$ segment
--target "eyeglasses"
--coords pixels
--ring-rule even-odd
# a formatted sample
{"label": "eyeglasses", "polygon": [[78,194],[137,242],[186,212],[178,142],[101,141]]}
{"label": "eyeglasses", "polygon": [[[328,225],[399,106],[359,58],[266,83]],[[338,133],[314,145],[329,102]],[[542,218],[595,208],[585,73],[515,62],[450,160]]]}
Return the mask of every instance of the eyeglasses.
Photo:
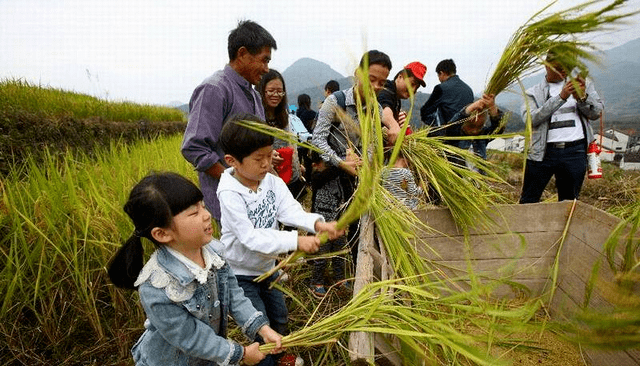
{"label": "eyeglasses", "polygon": [[265,92],[267,96],[276,96],[283,97],[287,94],[283,91],[277,91],[267,90]]}

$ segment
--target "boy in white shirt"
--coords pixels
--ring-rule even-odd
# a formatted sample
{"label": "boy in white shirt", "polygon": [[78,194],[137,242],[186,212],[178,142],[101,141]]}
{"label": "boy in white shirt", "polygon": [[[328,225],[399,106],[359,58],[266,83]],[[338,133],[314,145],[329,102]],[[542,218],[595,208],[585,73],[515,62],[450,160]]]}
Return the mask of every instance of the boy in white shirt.
{"label": "boy in white shirt", "polygon": [[225,161],[230,167],[225,170],[221,177],[217,193],[221,209],[221,241],[224,245],[225,257],[236,275],[239,284],[256,309],[267,315],[272,328],[284,336],[288,333],[287,321],[288,313],[282,292],[276,289],[269,289],[270,283],[277,278],[277,273],[257,284],[253,280],[274,267],[276,255],[296,250],[313,253],[318,250],[320,243],[318,236],[299,235],[297,231],[287,231],[279,230],[279,223],[299,228],[311,233],[327,232],[332,240],[344,234],[344,230],[336,230],[336,222],[325,222],[321,215],[305,212],[301,205],[292,195],[282,179],[270,173],[272,165],[273,137],[239,125],[235,121],[248,120],[264,123],[255,116],[248,114],[233,117],[222,128],[220,142],[225,155]]}

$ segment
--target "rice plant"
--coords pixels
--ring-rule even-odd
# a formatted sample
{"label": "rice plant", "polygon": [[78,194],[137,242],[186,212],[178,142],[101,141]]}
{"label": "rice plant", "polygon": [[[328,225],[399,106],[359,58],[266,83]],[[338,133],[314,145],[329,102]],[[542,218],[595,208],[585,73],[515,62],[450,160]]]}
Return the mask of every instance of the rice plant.
{"label": "rice plant", "polygon": [[78,119],[91,118],[100,118],[107,121],[134,121],[145,120],[154,122],[165,121],[184,121],[185,117],[182,112],[174,108],[151,105],[145,105],[124,101],[108,101],[72,91],[68,91],[40,85],[33,85],[26,81],[19,79],[5,79],[0,81],[0,111],[20,111],[24,113],[35,114],[43,118],[53,118],[58,119],[66,117],[73,117]]}
{"label": "rice plant", "polygon": [[[136,294],[120,292],[108,283],[105,268],[112,255],[126,238],[131,234],[132,228],[125,216],[121,206],[134,183],[151,170],[173,170],[195,180],[195,173],[189,164],[178,153],[181,140],[180,135],[172,138],[128,146],[116,143],[108,150],[99,152],[93,158],[68,152],[64,160],[48,155],[44,165],[31,162],[28,167],[29,175],[23,179],[19,167],[3,181],[0,205],[0,289],[1,307],[0,343],[3,349],[1,359],[3,363],[13,360],[24,363],[33,363],[42,355],[59,360],[94,349],[97,339],[130,339],[138,330],[144,319],[143,311],[137,304]],[[126,342],[114,342],[100,347],[108,347],[114,358],[128,357],[130,344]]]}

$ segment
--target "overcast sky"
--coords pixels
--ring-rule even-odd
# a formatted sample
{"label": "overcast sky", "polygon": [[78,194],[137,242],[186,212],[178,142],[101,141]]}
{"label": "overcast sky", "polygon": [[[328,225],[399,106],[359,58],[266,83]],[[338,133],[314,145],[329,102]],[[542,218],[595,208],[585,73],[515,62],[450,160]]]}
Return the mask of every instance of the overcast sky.
{"label": "overcast sky", "polygon": [[[390,55],[394,66],[391,76],[410,61],[419,60],[428,66],[427,87],[421,91],[430,92],[436,83],[435,66],[442,59],[453,58],[458,67],[458,74],[478,93],[484,86],[510,36],[531,16],[551,2],[535,0],[453,0],[441,1],[409,0],[398,2],[377,0],[355,1],[348,0],[300,1],[268,0],[253,1],[237,0],[0,0],[0,79],[21,78],[30,82],[89,94],[115,101],[124,100],[154,104],[166,104],[176,101],[187,103],[193,90],[203,79],[228,63],[227,36],[240,19],[251,19],[265,27],[277,41],[278,49],[273,52],[270,67],[283,71],[299,58],[308,57],[324,62],[343,75],[350,75],[364,49],[378,49]],[[631,24],[621,27],[618,31],[591,38],[604,50],[640,37],[640,17],[636,16]],[[582,2],[573,0],[560,0],[551,9],[557,11]],[[629,0],[626,11],[640,10],[640,0]]]}

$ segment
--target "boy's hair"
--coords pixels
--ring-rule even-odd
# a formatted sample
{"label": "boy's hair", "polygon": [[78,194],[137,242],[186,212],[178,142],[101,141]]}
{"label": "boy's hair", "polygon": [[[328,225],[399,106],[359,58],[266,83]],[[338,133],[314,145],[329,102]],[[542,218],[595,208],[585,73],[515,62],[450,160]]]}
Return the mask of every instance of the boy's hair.
{"label": "boy's hair", "polygon": [[235,60],[239,49],[244,46],[248,50],[250,54],[255,55],[261,51],[263,47],[269,47],[273,49],[277,49],[277,45],[275,40],[268,31],[258,24],[249,20],[239,21],[237,28],[231,31],[228,37],[228,48],[229,60],[231,61]]}
{"label": "boy's hair", "polygon": [[298,97],[298,106],[301,108],[310,109],[311,103],[311,99],[309,95],[307,94],[300,94]]}
{"label": "boy's hair", "polygon": [[338,82],[334,80],[330,80],[325,86],[325,90],[330,91],[328,92],[333,93],[341,89]]}
{"label": "boy's hair", "polygon": [[195,184],[181,175],[170,172],[149,174],[133,187],[127,202],[124,206],[124,210],[134,223],[135,231],[119,250],[110,262],[108,272],[110,279],[117,287],[135,289],[134,284],[143,266],[143,247],[140,239],[144,237],[150,240],[158,247],[159,243],[152,238],[151,231],[154,227],[169,228],[172,223],[173,217],[193,205],[203,200],[203,194]]}
{"label": "boy's hair", "polygon": [[221,132],[219,140],[221,146],[224,153],[230,155],[240,162],[255,151],[266,146],[274,145],[274,137],[240,125],[235,121],[252,121],[261,123],[265,123],[256,116],[248,113],[246,114],[237,114],[230,117],[224,125]]}
{"label": "boy's hair", "polygon": [[391,71],[392,67],[392,64],[389,56],[382,52],[377,50],[370,50],[363,55],[361,59],[359,64],[359,68],[364,68],[366,64],[370,67],[372,65],[379,65],[384,67]]}
{"label": "boy's hair", "polygon": [[269,69],[267,73],[263,75],[260,82],[256,87],[262,99],[262,103],[266,110],[266,102],[267,98],[266,93],[266,87],[267,83],[273,80],[277,79],[281,81],[283,86],[283,90],[285,94],[282,98],[279,105],[275,107],[275,127],[279,128],[284,129],[288,126],[289,117],[288,108],[288,103],[286,95],[286,85],[284,80],[281,74],[277,71],[273,69]]}
{"label": "boy's hair", "polygon": [[456,66],[453,60],[451,59],[447,59],[440,61],[436,67],[436,73],[444,72],[444,73],[448,75],[452,75],[456,74]]}

